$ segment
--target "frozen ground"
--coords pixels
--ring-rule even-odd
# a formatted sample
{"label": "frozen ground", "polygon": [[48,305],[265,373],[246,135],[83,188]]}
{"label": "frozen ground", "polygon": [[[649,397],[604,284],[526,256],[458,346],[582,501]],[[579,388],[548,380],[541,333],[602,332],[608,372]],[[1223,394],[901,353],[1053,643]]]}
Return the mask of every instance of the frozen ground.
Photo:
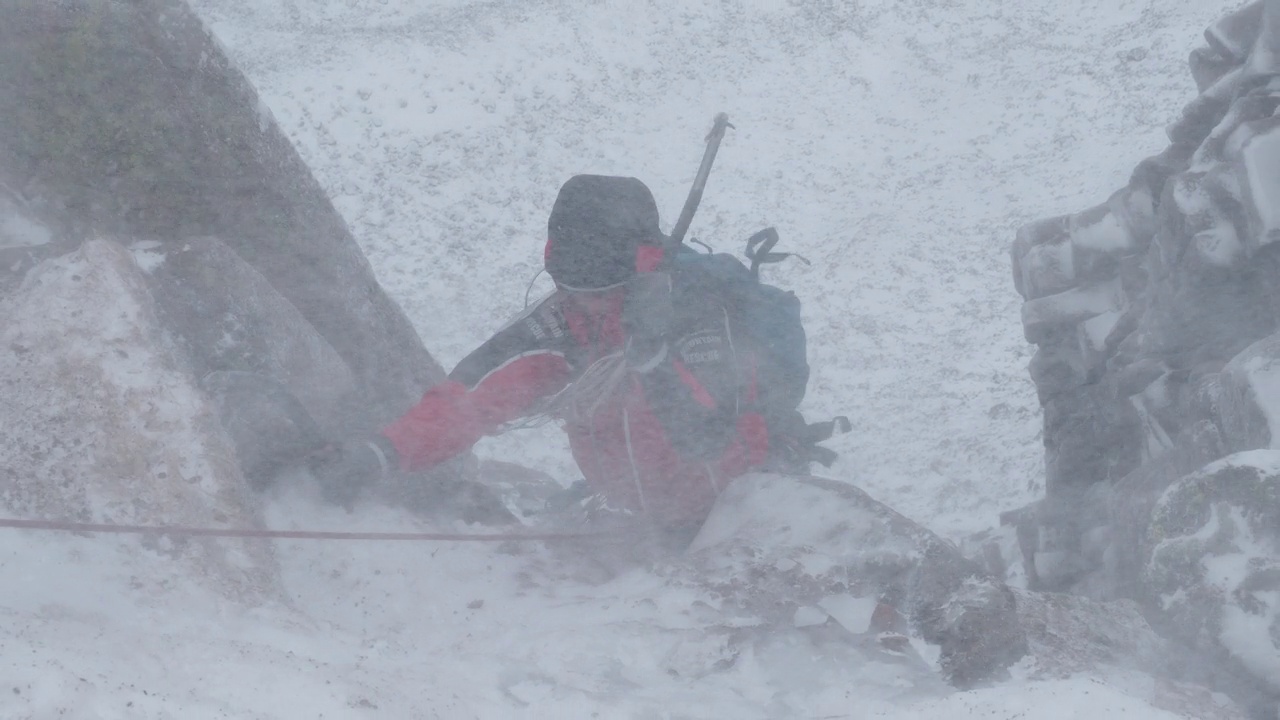
{"label": "frozen ground", "polygon": [[[626,1],[197,0],[196,5],[251,78],[347,219],[384,285],[408,312],[431,351],[449,367],[520,307],[540,259],[546,214],[560,182],[578,171],[636,175],[653,187],[670,223],[684,198],[713,113],[726,110],[737,127],[727,138],[692,234],[724,251],[766,223],[778,226],[788,247],[812,260],[769,270],[804,299],[814,375],[805,409],[814,416],[848,413],[855,431],[833,443],[843,459],[830,471],[953,540],[992,526],[998,513],[1037,497],[1042,470],[1037,410],[1006,252],[1019,223],[1092,205],[1124,182],[1135,162],[1164,148],[1163,128],[1195,92],[1184,62],[1204,26],[1236,2],[1151,1],[877,0],[856,3],[768,0],[692,5],[671,0]],[[280,542],[278,552],[287,598],[253,610],[223,602],[167,574],[164,556],[131,540],[7,533],[0,537],[0,568],[15,582],[0,604],[0,716],[44,718],[899,717],[1087,718],[1164,716],[1152,688],[1095,676],[1043,682],[1024,677],[989,689],[958,694],[896,667],[858,661],[783,631],[726,669],[717,669],[720,641],[698,618],[699,597],[638,569],[601,585],[578,577],[544,549],[481,544],[401,545]],[[364,506],[351,516],[292,495],[267,499],[267,519],[276,527],[396,530],[410,523],[395,511]],[[525,462],[572,481],[566,448],[552,429],[485,442],[481,455]]]}

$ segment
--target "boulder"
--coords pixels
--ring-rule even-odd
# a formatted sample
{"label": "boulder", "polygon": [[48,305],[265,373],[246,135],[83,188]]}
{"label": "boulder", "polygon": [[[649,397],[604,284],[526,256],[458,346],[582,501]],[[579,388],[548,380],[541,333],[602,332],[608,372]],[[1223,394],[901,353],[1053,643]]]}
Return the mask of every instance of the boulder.
{"label": "boulder", "polygon": [[[274,380],[298,401],[325,438],[341,437],[347,429],[348,418],[362,411],[358,383],[349,365],[298,309],[261,274],[217,238],[201,236],[180,244],[140,245],[137,252],[149,263],[148,282],[163,323],[177,338],[197,377],[205,378],[214,373],[245,372]],[[217,379],[225,385],[227,377]]]}
{"label": "boulder", "polygon": [[1142,584],[1150,602],[1160,608],[1159,621],[1168,632],[1205,654],[1269,686],[1258,692],[1280,697],[1280,450],[1258,450],[1231,455],[1177,481],[1165,492],[1154,509],[1144,540],[1146,561]]}
{"label": "boulder", "polygon": [[[91,236],[118,237],[182,250],[196,238],[216,238],[288,301],[347,366],[361,403],[346,413],[346,432],[365,433],[398,416],[443,376],[401,310],[384,294],[349,230],[256,93],[194,13],[182,0],[15,0],[6,5],[0,39],[0,194],[22,200],[23,216],[49,229],[50,243],[65,252]],[[197,368],[230,362],[226,354],[193,358]],[[252,370],[261,357],[243,364],[219,365],[222,370]],[[11,262],[0,267],[0,274],[26,271]],[[195,351],[208,351],[208,345],[190,344]]]}
{"label": "boulder", "polygon": [[[144,275],[123,245],[95,239],[69,255],[43,262],[29,274],[19,292],[0,303],[0,412],[5,418],[5,441],[0,444],[0,502],[7,514],[79,522],[249,529],[261,525],[239,471],[233,446],[219,425],[217,414],[178,354],[159,317]],[[259,602],[279,594],[273,551],[266,541],[146,536],[146,547],[185,566],[183,574],[237,600]]]}
{"label": "boulder", "polygon": [[[1016,600],[1010,589],[965,558],[954,546],[885,506],[852,485],[810,476],[752,475],[737,479],[722,495],[685,556],[674,565],[673,575],[721,596],[723,613],[745,615],[767,626],[793,625],[810,615],[833,618],[854,634],[900,629],[940,648],[939,666],[949,683],[965,688],[1007,675],[1007,668],[1026,654],[1026,639],[1016,617]],[[899,629],[889,618],[899,615],[906,621]]]}

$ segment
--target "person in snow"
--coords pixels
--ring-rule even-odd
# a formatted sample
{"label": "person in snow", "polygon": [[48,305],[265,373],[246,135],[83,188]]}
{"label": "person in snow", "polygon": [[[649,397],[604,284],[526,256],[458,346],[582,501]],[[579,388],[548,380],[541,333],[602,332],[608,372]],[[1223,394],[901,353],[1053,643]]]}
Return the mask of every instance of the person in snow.
{"label": "person in snow", "polygon": [[733,479],[766,463],[770,454],[769,430],[756,406],[753,352],[735,343],[723,302],[695,288],[674,287],[664,259],[664,238],[653,194],[635,178],[577,175],[562,185],[549,218],[544,267],[557,286],[554,292],[521,314],[459,363],[444,382],[429,389],[418,404],[370,440],[344,444],[312,471],[331,494],[350,496],[393,471],[422,471],[470,449],[481,437],[533,416],[553,417],[561,422],[588,488],[612,508],[642,516],[659,529],[688,538],[701,525],[717,496]]}

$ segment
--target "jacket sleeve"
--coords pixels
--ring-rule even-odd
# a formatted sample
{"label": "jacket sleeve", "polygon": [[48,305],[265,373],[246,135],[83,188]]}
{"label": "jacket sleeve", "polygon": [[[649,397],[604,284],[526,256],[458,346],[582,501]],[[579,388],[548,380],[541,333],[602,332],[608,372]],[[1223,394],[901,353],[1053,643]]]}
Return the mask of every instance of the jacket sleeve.
{"label": "jacket sleeve", "polygon": [[431,467],[469,449],[480,439],[506,423],[524,416],[538,400],[560,391],[572,377],[567,355],[572,343],[554,295],[518,317],[468,356],[451,372],[448,380],[428,390],[419,403],[382,431],[394,446],[403,470],[412,471]]}
{"label": "jacket sleeve", "polygon": [[762,419],[754,410],[754,358],[748,349],[735,346],[727,312],[722,308],[713,306],[711,313],[705,307],[693,318],[681,319],[669,337],[667,356],[651,370],[640,375],[648,403],[663,426],[675,451],[686,461],[719,464],[723,473],[737,474],[763,462],[769,441]]}

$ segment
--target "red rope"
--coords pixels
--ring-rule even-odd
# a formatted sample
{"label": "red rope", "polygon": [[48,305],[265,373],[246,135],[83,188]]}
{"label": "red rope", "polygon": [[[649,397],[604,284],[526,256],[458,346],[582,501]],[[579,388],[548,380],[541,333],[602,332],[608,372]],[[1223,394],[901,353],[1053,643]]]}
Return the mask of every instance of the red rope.
{"label": "red rope", "polygon": [[481,542],[528,541],[571,539],[597,536],[601,533],[495,533],[485,534],[398,532],[363,532],[306,531],[200,528],[176,526],[154,526],[61,522],[56,521],[0,518],[0,527],[76,532],[240,538],[265,538],[327,540],[439,541],[472,541]]}

